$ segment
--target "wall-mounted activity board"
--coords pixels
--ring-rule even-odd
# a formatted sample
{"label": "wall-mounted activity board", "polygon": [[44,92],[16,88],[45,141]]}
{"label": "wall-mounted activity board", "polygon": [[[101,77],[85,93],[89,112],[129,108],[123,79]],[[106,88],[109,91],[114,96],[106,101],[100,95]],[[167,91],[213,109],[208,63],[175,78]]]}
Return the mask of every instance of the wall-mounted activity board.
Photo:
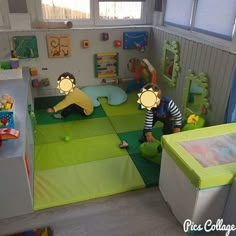
{"label": "wall-mounted activity board", "polygon": [[119,54],[115,52],[113,53],[103,53],[95,54],[95,76],[98,78],[113,78],[118,76],[119,66]]}
{"label": "wall-mounted activity board", "polygon": [[58,58],[67,57],[71,56],[71,44],[70,35],[47,35],[48,56],[48,57],[53,58]]}
{"label": "wall-mounted activity board", "polygon": [[28,58],[35,58],[39,57],[37,42],[36,36],[15,36],[12,38],[13,46],[14,51],[15,49],[16,55],[17,57],[21,59]]}
{"label": "wall-mounted activity board", "polygon": [[148,32],[144,31],[140,32],[124,32],[123,35],[123,49],[138,49],[145,48],[147,46],[148,38]]}

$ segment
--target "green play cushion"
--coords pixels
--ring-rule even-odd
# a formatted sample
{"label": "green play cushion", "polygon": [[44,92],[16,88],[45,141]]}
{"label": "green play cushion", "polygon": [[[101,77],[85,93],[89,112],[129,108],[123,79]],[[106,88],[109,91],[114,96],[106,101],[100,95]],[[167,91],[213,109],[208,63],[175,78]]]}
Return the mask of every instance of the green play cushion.
{"label": "green play cushion", "polygon": [[[236,130],[236,123],[229,123],[231,124],[218,125],[205,128],[197,129],[193,130],[170,135],[166,135],[162,136],[162,144],[163,148],[175,162],[179,167],[185,174],[196,188],[207,188],[231,184],[236,174],[236,162],[229,163],[205,167],[195,158],[183,147],[184,142],[191,141],[208,138],[213,138],[225,135],[229,135],[233,134],[236,136],[235,132]],[[235,142],[232,146],[233,149],[236,146],[236,139],[231,138],[231,142]],[[218,145],[218,148],[225,148]],[[224,149],[220,150],[223,151]]]}
{"label": "green play cushion", "polygon": [[145,187],[143,180],[129,156],[123,156],[119,157],[98,161],[90,162],[78,165],[70,166],[35,172],[34,181],[35,181],[34,188],[34,210],[37,210],[62,205],[86,200],[110,195],[132,190],[143,188]]}
{"label": "green play cushion", "polygon": [[156,141],[152,143],[148,142],[145,142],[140,145],[140,150],[143,157],[146,158],[151,161],[157,164],[160,164],[161,162],[161,151],[162,151],[161,147],[161,143],[157,140]]}

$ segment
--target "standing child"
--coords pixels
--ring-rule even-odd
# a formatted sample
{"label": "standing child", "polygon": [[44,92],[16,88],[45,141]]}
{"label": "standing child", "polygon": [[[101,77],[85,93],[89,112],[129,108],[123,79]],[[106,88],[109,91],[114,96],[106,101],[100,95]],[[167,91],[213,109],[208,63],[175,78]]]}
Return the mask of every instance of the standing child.
{"label": "standing child", "polygon": [[75,86],[76,81],[74,76],[70,73],[68,72],[64,72],[66,73],[61,74],[58,79],[58,83],[60,84],[60,82],[64,80],[68,80],[69,81],[65,83],[65,87],[69,88],[70,83],[72,84],[71,89],[62,101],[60,102],[52,108],[48,108],[47,111],[49,113],[53,113],[62,110],[62,112],[57,114],[54,114],[54,117],[58,119],[62,119],[66,117],[75,112],[78,113],[83,116],[88,116],[92,114],[94,110],[93,104],[92,100],[88,97],[88,95]]}
{"label": "standing child", "polygon": [[159,121],[163,123],[163,134],[169,134],[179,132],[181,131],[182,123],[182,116],[180,111],[173,101],[170,97],[163,96],[162,97],[160,88],[155,84],[148,84],[143,87],[147,90],[151,88],[154,92],[158,92],[158,102],[156,107],[152,107],[151,109],[146,111],[144,124],[143,135],[140,139],[141,144],[143,142],[153,142],[156,140],[153,136],[152,133],[152,129],[157,121]]}

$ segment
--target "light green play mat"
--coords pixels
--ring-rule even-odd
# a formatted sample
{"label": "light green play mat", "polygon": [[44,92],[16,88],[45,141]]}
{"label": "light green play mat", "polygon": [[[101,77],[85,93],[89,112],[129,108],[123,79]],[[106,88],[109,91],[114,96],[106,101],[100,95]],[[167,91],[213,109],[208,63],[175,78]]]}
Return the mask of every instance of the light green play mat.
{"label": "light green play mat", "polygon": [[[35,101],[35,110],[37,122],[35,139],[34,188],[34,209],[37,210],[81,201],[152,186],[158,186],[159,170],[160,166],[143,158],[140,153],[138,139],[142,132],[144,117],[144,111],[138,109],[136,93],[129,94],[127,102],[118,106],[114,106],[108,105],[105,98],[100,98],[101,106],[95,109],[94,114],[88,118],[82,118],[76,115],[73,115],[64,121],[54,119],[50,115],[45,112],[46,107],[41,104],[45,104],[48,106],[53,105],[60,98],[40,98]],[[125,139],[129,144],[129,149],[119,149],[119,143]],[[161,129],[157,127],[154,130],[156,137],[160,138],[161,134]],[[69,136],[70,140],[65,143],[64,136]]]}

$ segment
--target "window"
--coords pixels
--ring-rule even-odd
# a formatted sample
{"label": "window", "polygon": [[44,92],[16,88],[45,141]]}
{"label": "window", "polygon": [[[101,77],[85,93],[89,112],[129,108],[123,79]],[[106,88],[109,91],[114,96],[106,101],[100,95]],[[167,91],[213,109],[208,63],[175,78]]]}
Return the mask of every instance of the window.
{"label": "window", "polygon": [[[195,21],[193,30],[198,31],[203,33],[207,33],[214,36],[228,40],[231,40],[233,35],[233,30],[235,22],[236,6],[236,1],[234,0],[229,0],[225,1],[219,0],[198,0]],[[209,15],[209,8],[211,13]]]}
{"label": "window", "polygon": [[193,31],[198,32],[220,38],[231,41],[234,35],[235,22],[236,10],[236,0],[224,0],[226,1],[218,0],[177,0],[179,1],[171,0],[167,0],[165,12],[164,23],[165,25],[169,25],[186,29]]}
{"label": "window", "polygon": [[179,1],[173,0],[168,0],[166,5],[165,20],[165,24],[171,25],[186,29],[190,29],[191,25],[191,17],[193,5],[193,1],[191,0],[177,0]]}
{"label": "window", "polygon": [[40,20],[52,21],[65,20],[72,20],[74,25],[88,24],[103,25],[117,25],[138,24],[145,24],[146,22],[144,11],[146,5],[145,0],[138,0],[134,1],[130,0],[125,1],[123,0],[116,1],[94,0],[38,0],[40,3],[39,11],[38,13]]}
{"label": "window", "polygon": [[46,20],[65,19],[90,19],[90,1],[80,0],[41,0],[42,6],[42,18]]}
{"label": "window", "polygon": [[142,6],[141,2],[101,2],[100,0],[99,5],[99,15],[100,19],[105,19],[114,20],[119,19],[117,20],[136,19],[141,19],[141,12]]}

